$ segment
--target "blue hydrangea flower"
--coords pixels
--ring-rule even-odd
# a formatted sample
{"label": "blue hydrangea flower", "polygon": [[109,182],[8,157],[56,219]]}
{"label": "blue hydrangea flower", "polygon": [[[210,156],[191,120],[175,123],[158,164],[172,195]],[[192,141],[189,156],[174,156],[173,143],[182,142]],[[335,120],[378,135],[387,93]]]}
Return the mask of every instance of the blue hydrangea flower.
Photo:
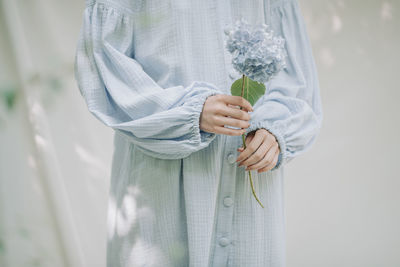
{"label": "blue hydrangea flower", "polygon": [[263,23],[252,27],[243,17],[235,23],[234,27],[229,28],[225,28],[224,32],[228,37],[225,42],[226,49],[232,54],[232,63],[235,70],[245,75],[255,81],[263,83],[267,82],[281,70],[286,67],[286,58],[287,54],[285,48],[285,40],[279,36],[275,36],[273,30],[268,28],[270,27]]}

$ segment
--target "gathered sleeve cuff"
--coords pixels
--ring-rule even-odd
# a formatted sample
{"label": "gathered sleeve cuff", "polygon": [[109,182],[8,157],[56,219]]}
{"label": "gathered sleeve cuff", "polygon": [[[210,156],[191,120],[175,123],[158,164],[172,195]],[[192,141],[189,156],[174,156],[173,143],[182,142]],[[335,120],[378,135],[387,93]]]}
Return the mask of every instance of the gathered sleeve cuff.
{"label": "gathered sleeve cuff", "polygon": [[323,115],[319,87],[318,75],[304,21],[297,0],[282,0],[271,6],[271,26],[275,33],[286,39],[285,44],[288,55],[287,60],[287,68],[283,70],[274,78],[265,84],[267,89],[265,95],[258,100],[254,106],[254,111],[251,115],[250,127],[246,129],[246,133],[262,128],[266,129],[275,136],[280,148],[280,152],[277,164],[272,170],[276,169],[308,150],[315,141],[321,127]]}
{"label": "gathered sleeve cuff", "polygon": [[132,14],[129,9],[112,1],[87,1],[75,57],[75,76],[81,94],[84,98],[90,112],[103,123],[124,136],[142,151],[151,156],[164,159],[177,159],[187,157],[192,153],[207,147],[217,134],[200,130],[199,121],[204,103],[209,96],[224,93],[213,84],[203,81],[193,81],[189,86],[178,85],[166,88],[160,87],[144,70],[142,66],[134,57],[134,39],[135,35]]}

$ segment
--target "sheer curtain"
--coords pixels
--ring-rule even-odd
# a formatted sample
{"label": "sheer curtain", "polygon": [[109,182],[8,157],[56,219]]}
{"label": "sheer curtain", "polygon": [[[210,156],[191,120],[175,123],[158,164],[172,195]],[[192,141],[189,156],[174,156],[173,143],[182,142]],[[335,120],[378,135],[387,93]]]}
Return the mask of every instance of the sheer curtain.
{"label": "sheer curtain", "polygon": [[108,184],[112,151],[112,131],[102,125],[89,113],[77,88],[73,76],[73,63],[77,37],[81,23],[84,1],[40,0],[33,1],[17,0],[1,0],[0,5],[0,158],[0,266],[20,267],[29,266],[70,267],[105,266],[106,225],[106,211]]}

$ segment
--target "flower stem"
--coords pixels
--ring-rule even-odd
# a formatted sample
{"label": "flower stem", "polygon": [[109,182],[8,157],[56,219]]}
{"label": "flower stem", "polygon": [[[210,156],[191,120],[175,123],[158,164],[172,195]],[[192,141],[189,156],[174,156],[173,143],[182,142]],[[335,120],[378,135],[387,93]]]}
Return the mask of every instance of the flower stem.
{"label": "flower stem", "polygon": [[[255,192],[255,190],[253,184],[251,173],[251,170],[248,170],[249,178],[252,191],[253,195],[257,201],[261,206],[263,209],[264,207],[258,198]],[[242,79],[241,97],[243,97],[244,93],[244,84],[247,77],[243,74]],[[242,135],[243,148],[246,149],[245,138],[245,134]],[[248,86],[246,89],[248,90]],[[239,108],[242,109],[242,107]]]}

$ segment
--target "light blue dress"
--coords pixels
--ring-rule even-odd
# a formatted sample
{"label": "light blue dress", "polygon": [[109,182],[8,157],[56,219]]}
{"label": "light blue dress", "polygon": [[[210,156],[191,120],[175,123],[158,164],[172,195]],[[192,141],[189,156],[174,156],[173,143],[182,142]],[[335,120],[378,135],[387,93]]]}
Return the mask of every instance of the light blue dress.
{"label": "light blue dress", "polygon": [[[234,0],[94,0],[86,2],[75,61],[75,73],[79,88],[91,113],[102,122],[115,130],[115,134],[108,213],[107,267],[157,266],[189,266],[193,267],[216,266],[285,266],[285,220],[283,196],[284,165],[311,147],[321,127],[322,113],[318,79],[309,39],[297,0],[246,1]],[[205,132],[199,129],[199,117],[206,97],[216,94],[230,94],[231,83],[241,75],[232,68],[230,55],[224,47],[224,28],[242,17],[253,23],[270,22],[275,32],[285,38],[288,55],[288,68],[267,84],[267,93],[254,105],[248,132],[263,127],[275,135],[280,147],[279,163],[271,171],[260,173],[252,171],[256,193],[266,208],[261,208],[252,195],[247,173],[235,163],[242,136],[229,136]]]}

